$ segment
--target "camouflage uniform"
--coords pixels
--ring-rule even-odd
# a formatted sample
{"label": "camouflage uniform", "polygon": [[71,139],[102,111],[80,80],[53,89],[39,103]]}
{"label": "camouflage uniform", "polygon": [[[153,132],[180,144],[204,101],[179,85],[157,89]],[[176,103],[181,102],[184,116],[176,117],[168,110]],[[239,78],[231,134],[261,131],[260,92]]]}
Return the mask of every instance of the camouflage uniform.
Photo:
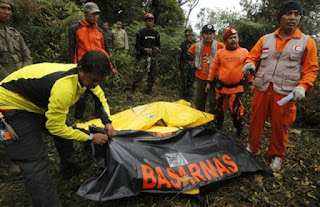
{"label": "camouflage uniform", "polygon": [[113,52],[115,50],[115,46],[114,41],[115,43],[115,38],[114,34],[111,30],[107,29],[109,30],[103,30],[103,32],[106,43],[108,51],[109,52]]}
{"label": "camouflage uniform", "polygon": [[188,51],[190,46],[196,42],[193,39],[190,43],[186,40],[182,42],[180,46],[181,50],[179,64],[180,76],[181,98],[182,98],[187,101],[190,101],[193,94],[193,88],[195,67],[194,64],[193,59],[190,55]]}
{"label": "camouflage uniform", "polygon": [[154,84],[158,69],[158,61],[156,57],[157,56],[144,56],[146,57],[142,57],[138,62],[138,66],[135,71],[135,73],[133,77],[133,80],[134,86],[141,82],[145,74],[148,74],[147,83],[147,89],[148,87],[147,93],[150,94],[152,90],[153,84]]}
{"label": "camouflage uniform", "polygon": [[4,26],[4,27],[0,32],[0,80],[4,79],[6,76],[15,71],[27,65],[33,64],[32,63],[32,59],[30,55],[30,51],[26,45],[23,38],[19,32],[15,29],[11,27]]}

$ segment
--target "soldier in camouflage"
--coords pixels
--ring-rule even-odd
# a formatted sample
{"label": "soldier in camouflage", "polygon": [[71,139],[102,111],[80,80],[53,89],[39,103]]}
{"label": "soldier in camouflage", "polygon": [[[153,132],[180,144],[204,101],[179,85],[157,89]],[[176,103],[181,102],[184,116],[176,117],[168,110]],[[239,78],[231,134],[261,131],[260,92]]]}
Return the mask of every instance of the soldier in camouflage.
{"label": "soldier in camouflage", "polygon": [[185,36],[186,40],[181,43],[180,48],[179,68],[178,75],[180,77],[181,85],[180,84],[181,90],[181,98],[187,101],[190,101],[192,97],[193,93],[194,74],[195,70],[193,59],[190,55],[188,50],[191,45],[195,43],[193,39],[193,32],[191,28],[187,28],[185,31]]}
{"label": "soldier in camouflage", "polygon": [[113,32],[109,29],[109,25],[108,22],[104,22],[102,27],[104,36],[107,44],[106,43],[108,51],[107,51],[110,55],[110,52],[114,52],[115,50],[115,37]]}
{"label": "soldier in camouflage", "polygon": [[[13,72],[27,65],[32,64],[32,59],[30,55],[30,51],[26,45],[23,38],[17,30],[11,27],[5,26],[10,20],[12,15],[13,5],[14,7],[12,0],[0,0],[0,81]],[[6,158],[10,174],[15,174],[15,175],[20,173],[19,167],[10,161],[9,158]]]}
{"label": "soldier in camouflage", "polygon": [[154,23],[154,17],[152,13],[147,13],[144,18],[146,27],[142,29],[137,32],[136,37],[135,47],[137,52],[137,56],[138,66],[134,72],[133,78],[132,89],[132,93],[136,92],[135,91],[135,87],[139,84],[140,86],[144,75],[148,73],[147,86],[148,86],[147,93],[148,95],[152,95],[152,89],[155,82],[157,72],[158,68],[158,62],[157,55],[160,51],[160,34],[157,30],[153,29]]}
{"label": "soldier in camouflage", "polygon": [[24,40],[20,33],[15,29],[11,27],[5,26],[10,20],[12,15],[13,3],[11,0],[0,0],[0,80],[4,79],[8,75],[13,72],[23,67],[32,63],[32,59],[30,55],[30,52],[24,41]]}

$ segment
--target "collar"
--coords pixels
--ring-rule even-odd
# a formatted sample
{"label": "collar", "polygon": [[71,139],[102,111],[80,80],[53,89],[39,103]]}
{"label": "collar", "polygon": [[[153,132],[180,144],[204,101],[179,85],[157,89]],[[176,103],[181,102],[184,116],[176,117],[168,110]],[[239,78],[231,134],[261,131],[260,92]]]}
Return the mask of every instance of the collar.
{"label": "collar", "polygon": [[226,50],[231,51],[238,50],[236,49],[240,48],[240,45],[238,44],[237,43],[236,48],[230,48],[226,45],[225,49],[226,47]]}
{"label": "collar", "polygon": [[94,27],[96,28],[97,26],[96,22],[94,25],[90,25],[88,22],[83,19],[84,20],[79,20],[78,23],[84,27],[91,27],[89,26]]}
{"label": "collar", "polygon": [[[298,27],[297,27],[293,34],[289,37],[289,39],[294,38],[300,39],[302,37],[302,33]],[[280,28],[278,28],[274,33],[276,36],[282,39],[281,35],[280,34]]]}

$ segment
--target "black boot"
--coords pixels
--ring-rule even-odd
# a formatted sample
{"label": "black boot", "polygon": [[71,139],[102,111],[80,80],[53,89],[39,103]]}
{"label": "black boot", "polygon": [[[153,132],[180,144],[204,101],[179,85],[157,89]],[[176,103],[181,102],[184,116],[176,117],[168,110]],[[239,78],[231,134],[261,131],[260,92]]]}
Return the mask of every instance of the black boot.
{"label": "black boot", "polygon": [[241,127],[239,128],[237,128],[237,130],[236,134],[237,138],[242,139],[243,137],[243,133],[242,135],[243,128]]}

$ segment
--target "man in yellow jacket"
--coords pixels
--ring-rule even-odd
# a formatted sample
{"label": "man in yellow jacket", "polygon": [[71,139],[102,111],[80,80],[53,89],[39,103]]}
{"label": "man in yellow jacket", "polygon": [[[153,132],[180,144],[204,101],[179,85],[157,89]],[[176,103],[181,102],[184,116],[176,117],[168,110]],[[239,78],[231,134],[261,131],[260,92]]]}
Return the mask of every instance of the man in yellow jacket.
{"label": "man in yellow jacket", "polygon": [[[6,151],[10,159],[20,167],[26,188],[30,195],[34,206],[61,206],[59,199],[48,173],[48,169],[49,163],[45,144],[42,139],[41,132],[45,132],[53,136],[59,155],[62,170],[76,168],[73,145],[73,140],[84,142],[90,140],[95,144],[103,145],[107,142],[108,138],[115,136],[115,132],[109,118],[109,108],[104,93],[100,87],[101,84],[110,70],[110,65],[106,55],[98,51],[88,51],[77,65],[71,64],[44,63],[27,66],[13,73],[5,78],[0,84],[0,110],[4,115],[6,122],[11,125],[19,138],[18,140],[8,140],[4,142]],[[105,133],[89,134],[66,125],[66,118],[70,108],[88,88],[100,100],[101,106],[101,119],[105,126]]]}

